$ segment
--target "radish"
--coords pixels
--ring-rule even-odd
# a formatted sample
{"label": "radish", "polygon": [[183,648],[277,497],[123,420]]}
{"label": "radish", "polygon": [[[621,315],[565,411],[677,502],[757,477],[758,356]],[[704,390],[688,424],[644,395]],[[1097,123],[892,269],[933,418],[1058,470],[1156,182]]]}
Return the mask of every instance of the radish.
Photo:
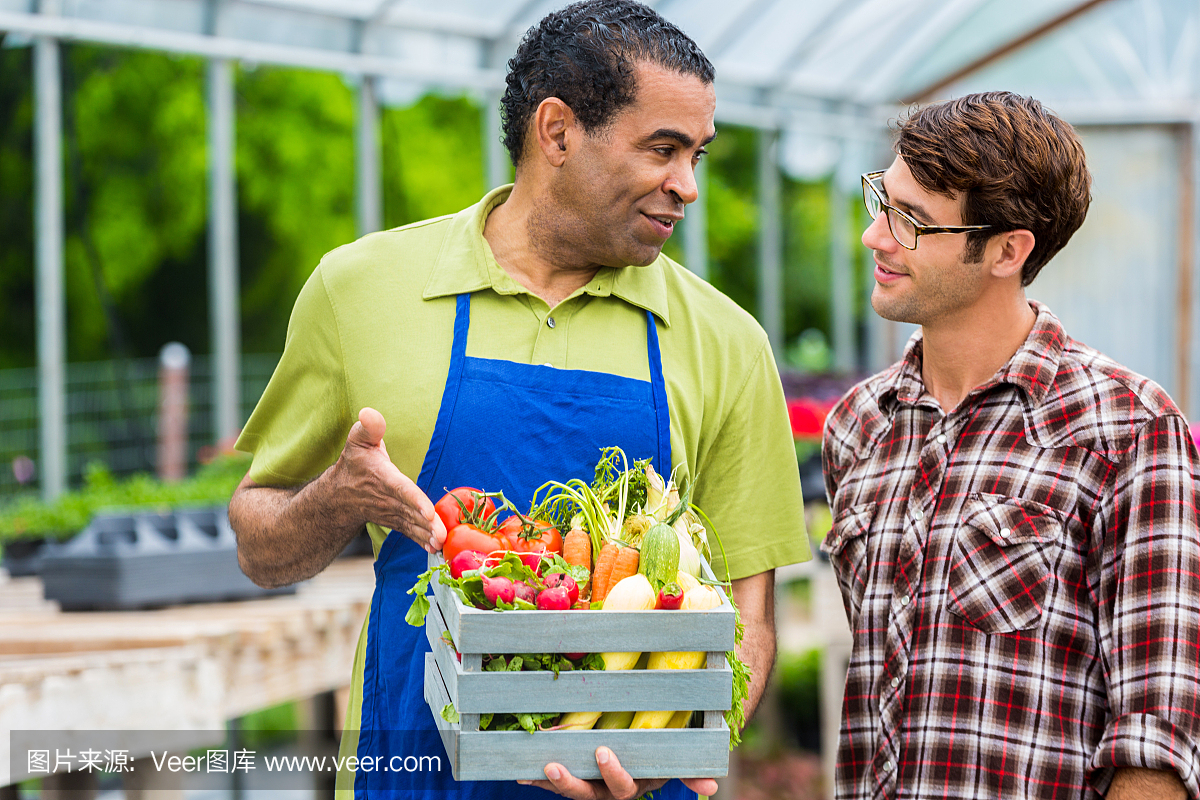
{"label": "radish", "polygon": [[539,570],[544,556],[544,551],[536,552],[522,552],[518,553],[521,560],[534,574],[539,574]]}
{"label": "radish", "polygon": [[515,595],[515,599],[524,600],[532,604],[536,604],[537,591],[531,586],[522,581],[513,581]]}
{"label": "radish", "polygon": [[570,610],[571,604],[568,589],[564,586],[555,586],[557,587],[548,588],[539,593],[537,599],[537,608],[540,610]]}
{"label": "radish", "polygon": [[560,573],[554,573],[546,577],[545,581],[545,585],[549,588],[557,587],[561,586],[567,589],[570,599],[570,604],[574,605],[579,596],[579,589],[574,579],[567,575]]}
{"label": "radish", "polygon": [[509,578],[502,576],[493,577],[483,576],[483,589],[486,599],[494,606],[499,600],[511,605],[515,596],[515,590],[512,582]]}
{"label": "radish", "polygon": [[462,574],[468,571],[481,569],[483,567],[484,559],[483,555],[476,551],[464,550],[455,556],[450,563],[450,570],[452,578],[456,579],[461,578]]}

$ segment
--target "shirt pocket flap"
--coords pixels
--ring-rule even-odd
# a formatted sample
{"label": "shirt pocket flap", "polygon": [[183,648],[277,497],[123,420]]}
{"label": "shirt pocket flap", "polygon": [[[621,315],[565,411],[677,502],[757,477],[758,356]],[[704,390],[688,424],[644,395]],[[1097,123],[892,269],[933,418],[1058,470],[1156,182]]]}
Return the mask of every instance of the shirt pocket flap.
{"label": "shirt pocket flap", "polygon": [[838,555],[844,550],[849,542],[868,533],[873,520],[877,503],[870,502],[844,509],[838,513],[833,522],[832,529],[821,545],[821,550],[831,555]]}
{"label": "shirt pocket flap", "polygon": [[964,505],[961,518],[962,523],[987,536],[992,542],[1001,547],[1031,542],[1046,543],[1057,541],[1061,534],[1063,522],[1060,512],[1048,506],[1023,498],[975,492],[971,494]]}

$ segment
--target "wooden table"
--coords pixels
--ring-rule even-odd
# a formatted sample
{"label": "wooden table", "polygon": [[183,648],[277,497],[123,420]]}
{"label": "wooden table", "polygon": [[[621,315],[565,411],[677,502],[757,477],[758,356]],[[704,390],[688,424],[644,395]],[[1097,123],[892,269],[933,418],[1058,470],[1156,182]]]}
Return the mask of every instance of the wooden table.
{"label": "wooden table", "polygon": [[227,721],[265,707],[344,688],[349,682],[355,649],[374,586],[371,558],[343,558],[298,588],[297,594],[236,602],[199,604],[144,611],[100,612],[64,612],[42,598],[39,578],[0,579],[0,787],[24,779],[28,774],[10,774],[9,730],[224,730]]}

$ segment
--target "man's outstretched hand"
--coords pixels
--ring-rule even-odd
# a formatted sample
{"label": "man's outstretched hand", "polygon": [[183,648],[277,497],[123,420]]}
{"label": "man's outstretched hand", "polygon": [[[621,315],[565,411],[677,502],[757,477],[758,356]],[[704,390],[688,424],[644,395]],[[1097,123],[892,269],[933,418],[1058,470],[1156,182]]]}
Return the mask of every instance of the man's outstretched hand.
{"label": "man's outstretched hand", "polygon": [[[576,800],[629,800],[642,796],[646,792],[660,787],[667,782],[661,779],[634,780],[621,766],[615,754],[609,748],[601,746],[596,752],[597,763],[603,779],[599,781],[585,781],[574,777],[561,764],[553,763],[546,765],[545,770],[548,780],[542,781],[519,781],[523,784],[533,785]],[[711,797],[717,790],[717,782],[710,778],[682,779],[686,786],[701,795]]]}
{"label": "man's outstretched hand", "polygon": [[338,491],[348,492],[354,505],[361,509],[366,521],[373,522],[384,528],[397,530],[430,552],[440,550],[446,538],[446,528],[436,513],[432,502],[420,488],[394,465],[388,455],[383,439],[386,429],[386,421],[378,411],[368,407],[360,410],[358,422],[351,427],[343,452],[335,468]]}

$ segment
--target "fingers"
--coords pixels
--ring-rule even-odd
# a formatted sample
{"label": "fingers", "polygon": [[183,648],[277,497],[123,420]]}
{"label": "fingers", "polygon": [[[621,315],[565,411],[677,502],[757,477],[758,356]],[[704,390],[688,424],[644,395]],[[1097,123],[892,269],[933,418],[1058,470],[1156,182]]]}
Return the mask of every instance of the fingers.
{"label": "fingers", "polygon": [[621,800],[627,800],[639,796],[647,787],[639,787],[639,783],[632,778],[620,764],[614,752],[607,747],[601,746],[596,750],[596,759],[604,782],[612,796]]}
{"label": "fingers", "polygon": [[546,766],[544,771],[549,780],[528,782],[519,781],[523,784],[530,784],[546,790],[554,792],[574,800],[600,800],[609,794],[598,789],[604,789],[602,784],[584,781],[574,777],[561,764],[551,763]]}
{"label": "fingers", "polygon": [[[599,747],[595,753],[603,781],[585,781],[574,777],[559,763],[548,764],[544,770],[549,780],[531,782],[536,786],[576,800],[606,800],[611,797],[617,800],[631,800],[650,790],[662,786],[666,780],[648,780],[636,781],[621,766],[615,754],[608,747]],[[715,783],[706,779],[698,779],[698,783],[711,786],[715,792]]]}
{"label": "fingers", "polygon": [[386,422],[381,413],[374,409],[369,407],[364,407],[359,414],[359,423],[368,437],[370,444],[378,444],[382,441],[383,437],[386,432]]}
{"label": "fingers", "polygon": [[694,779],[681,779],[682,783],[697,794],[704,797],[710,797],[716,794],[718,790],[718,785],[717,781],[711,778],[696,778]]}

